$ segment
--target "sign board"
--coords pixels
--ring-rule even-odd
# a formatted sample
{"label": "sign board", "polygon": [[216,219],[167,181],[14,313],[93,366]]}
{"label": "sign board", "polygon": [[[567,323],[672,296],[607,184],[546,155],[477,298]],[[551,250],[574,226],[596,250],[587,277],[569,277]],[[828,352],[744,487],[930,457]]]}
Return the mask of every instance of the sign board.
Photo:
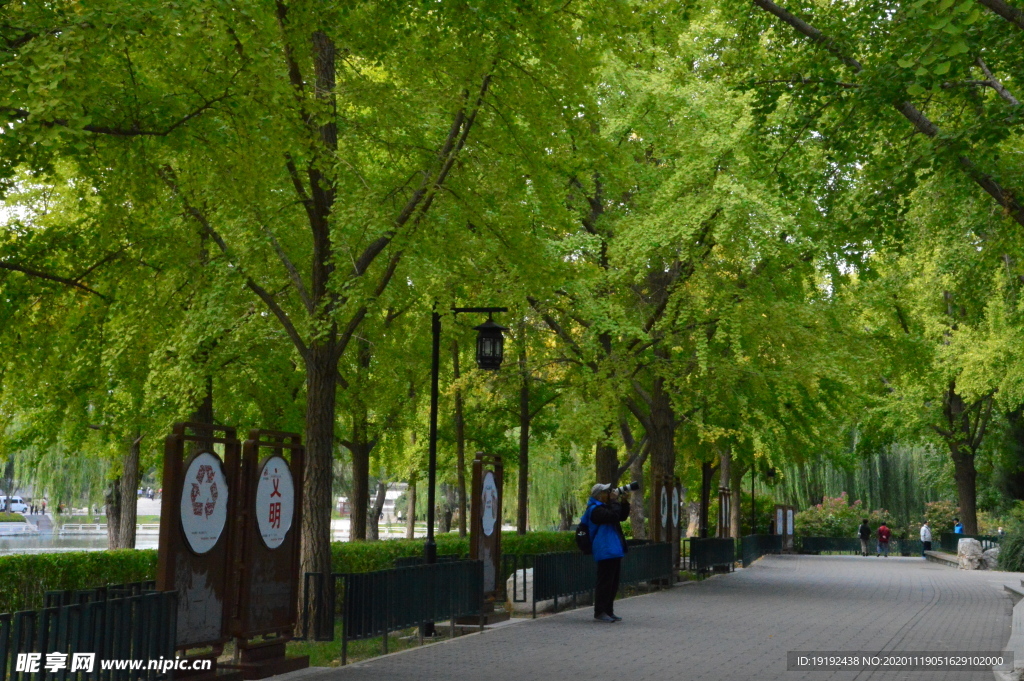
{"label": "sign board", "polygon": [[234,498],[239,471],[240,446],[234,428],[193,423],[177,423],[166,440],[163,475],[163,491],[157,575],[157,590],[179,592],[176,639],[178,650],[212,647],[214,655],[219,655],[228,639],[226,621],[232,604],[228,576],[228,562],[234,548],[234,534],[229,518],[233,515],[236,502]]}
{"label": "sign board", "polygon": [[483,561],[483,587],[485,603],[489,603],[492,609],[497,592],[501,566],[501,530],[503,474],[503,466],[501,457],[497,455],[486,455],[482,452],[477,452],[473,462],[472,475],[472,495],[470,549],[470,559]]}
{"label": "sign board", "polygon": [[287,534],[292,527],[295,510],[295,488],[288,462],[276,455],[267,459],[263,464],[258,477],[254,512],[258,525],[262,541],[268,549],[276,549],[283,543]]}
{"label": "sign board", "polygon": [[794,540],[795,528],[794,524],[796,508],[794,506],[780,505],[775,505],[774,534],[782,535],[783,551],[791,551],[794,547]]}
{"label": "sign board", "polygon": [[304,449],[299,434],[253,429],[243,444],[241,475],[243,493],[235,523],[239,549],[231,566],[236,590],[234,601],[237,605],[230,620],[230,632],[235,637],[240,656],[236,667],[241,668],[246,679],[256,679],[297,669],[308,667],[308,657],[285,658],[285,646],[296,626],[299,589],[300,532],[302,509],[302,483],[304,472]]}
{"label": "sign board", "polygon": [[197,554],[205,554],[214,548],[221,537],[225,528],[228,515],[230,490],[225,477],[222,461],[213,453],[204,451],[194,457],[185,472],[182,488],[180,508],[180,520],[182,531],[190,549]]}

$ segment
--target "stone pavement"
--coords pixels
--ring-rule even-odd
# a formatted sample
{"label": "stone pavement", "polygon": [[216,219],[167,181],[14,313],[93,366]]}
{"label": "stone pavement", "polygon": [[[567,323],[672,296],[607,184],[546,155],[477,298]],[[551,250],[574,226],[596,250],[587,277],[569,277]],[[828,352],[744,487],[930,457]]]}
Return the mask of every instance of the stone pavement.
{"label": "stone pavement", "polygon": [[616,612],[625,619],[616,625],[593,622],[591,608],[577,609],[335,669],[305,670],[289,681],[396,681],[465,680],[482,681],[599,681],[615,679],[674,681],[717,681],[831,679],[993,680],[992,671],[786,672],[787,651],[938,651],[1002,651],[1010,634],[1012,602],[1003,592],[1003,583],[1020,583],[1021,573],[959,571],[916,558],[835,556],[768,556],[743,571],[616,602]]}

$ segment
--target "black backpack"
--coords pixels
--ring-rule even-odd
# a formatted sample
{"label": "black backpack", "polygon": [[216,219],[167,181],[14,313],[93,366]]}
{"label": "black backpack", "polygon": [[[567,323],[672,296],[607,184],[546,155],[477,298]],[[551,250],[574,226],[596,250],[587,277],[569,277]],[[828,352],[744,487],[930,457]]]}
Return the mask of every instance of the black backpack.
{"label": "black backpack", "polygon": [[575,532],[575,539],[577,546],[583,554],[590,555],[592,554],[592,539],[589,528],[589,523],[585,521],[581,521],[577,526]]}

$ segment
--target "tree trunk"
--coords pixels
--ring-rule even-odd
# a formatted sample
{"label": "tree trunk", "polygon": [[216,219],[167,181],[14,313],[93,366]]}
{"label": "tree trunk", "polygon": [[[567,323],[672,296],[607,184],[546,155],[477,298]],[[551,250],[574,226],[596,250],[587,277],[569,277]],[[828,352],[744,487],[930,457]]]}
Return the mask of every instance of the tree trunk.
{"label": "tree trunk", "polygon": [[525,339],[525,325],[520,325],[521,350],[519,354],[519,368],[521,382],[519,400],[519,451],[517,513],[517,533],[521,535],[526,534],[528,527],[528,486],[530,413],[530,376],[526,361],[527,357]]}
{"label": "tree trunk", "polygon": [[700,502],[699,535],[702,538],[707,538],[709,531],[709,515],[710,497],[713,477],[717,467],[709,462],[702,462],[701,498]]}
{"label": "tree trunk", "polygon": [[[302,504],[303,514],[300,571],[304,573],[311,572],[329,574],[331,570],[330,540],[331,534],[330,518],[332,509],[332,481],[336,388],[338,360],[333,348],[333,342],[325,343],[316,340],[309,348],[306,369],[307,402],[305,418],[306,454]],[[357,516],[352,513],[353,523]]]}
{"label": "tree trunk", "polygon": [[386,494],[388,487],[386,482],[379,479],[377,482],[376,492],[374,502],[367,512],[367,528],[366,539],[373,541],[379,540],[380,536],[379,531],[379,525],[380,517],[386,498]]}
{"label": "tree trunk", "polygon": [[667,479],[673,478],[675,473],[675,439],[676,422],[674,410],[669,393],[665,389],[665,380],[660,377],[656,377],[653,382],[649,400],[651,429],[648,433],[652,476],[663,476]]}
{"label": "tree trunk", "polygon": [[701,503],[699,501],[689,501],[687,504],[688,523],[686,531],[686,537],[693,537],[700,536]]}
{"label": "tree trunk", "polygon": [[719,510],[718,525],[716,529],[716,536],[721,537],[726,537],[731,536],[730,531],[727,525],[730,519],[730,515],[723,513],[722,502],[723,493],[729,493],[729,484],[731,477],[731,472],[732,454],[730,445],[726,445],[718,448],[719,454]]}
{"label": "tree trunk", "polygon": [[121,489],[121,508],[119,528],[118,548],[135,548],[136,542],[136,529],[139,477],[139,461],[142,433],[137,429],[136,435],[129,443],[122,462]]}
{"label": "tree trunk", "polygon": [[358,427],[354,427],[353,439],[348,445],[352,458],[352,494],[350,500],[350,541],[358,541],[367,539],[367,516],[369,504],[369,475],[370,453],[373,445],[365,441],[365,422]]}
{"label": "tree trunk", "polygon": [[615,484],[617,482],[618,464],[618,451],[617,446],[610,444],[611,440],[610,434],[610,430],[606,430],[605,437],[597,442],[596,446],[595,457],[596,478],[599,483]]}
{"label": "tree trunk", "polygon": [[406,523],[406,539],[415,539],[416,501],[416,478],[410,480],[406,495],[407,500]]}
{"label": "tree trunk", "polygon": [[960,510],[960,519],[964,526],[964,533],[972,535],[978,534],[978,529],[976,503],[976,482],[977,474],[974,455],[956,442],[948,442],[954,464],[954,477],[956,485]]}
{"label": "tree trunk", "polygon": [[631,481],[641,481],[641,489],[633,494],[634,500],[630,507],[630,521],[633,537],[636,539],[648,539],[645,523],[645,486],[643,483],[643,461],[638,457],[630,466]]}
{"label": "tree trunk", "polygon": [[120,476],[111,481],[106,494],[105,505],[107,523],[108,547],[110,550],[121,548],[120,539],[121,513],[121,479]]}
{"label": "tree trunk", "polygon": [[741,504],[741,500],[742,479],[745,473],[745,467],[738,465],[734,465],[731,472],[730,491],[731,496],[730,511],[730,524],[731,536],[738,541],[742,538],[741,514],[742,512]]}
{"label": "tree trunk", "polygon": [[[465,468],[465,426],[461,388],[456,387],[455,394],[455,405],[454,423],[456,443],[457,485],[458,520],[458,531],[460,537],[465,537],[467,533],[467,498]],[[453,359],[453,375],[456,382],[460,379],[459,354],[458,341],[453,341],[452,345]]]}

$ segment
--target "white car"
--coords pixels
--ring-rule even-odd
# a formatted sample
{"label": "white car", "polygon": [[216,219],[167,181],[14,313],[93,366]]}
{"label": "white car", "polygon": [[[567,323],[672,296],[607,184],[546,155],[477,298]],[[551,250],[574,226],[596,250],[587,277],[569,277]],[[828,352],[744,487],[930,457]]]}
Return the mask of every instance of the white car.
{"label": "white car", "polygon": [[23,498],[19,496],[13,496],[11,497],[0,497],[0,507],[3,507],[7,512],[14,513],[20,513],[24,514],[29,512],[29,506],[25,504]]}

